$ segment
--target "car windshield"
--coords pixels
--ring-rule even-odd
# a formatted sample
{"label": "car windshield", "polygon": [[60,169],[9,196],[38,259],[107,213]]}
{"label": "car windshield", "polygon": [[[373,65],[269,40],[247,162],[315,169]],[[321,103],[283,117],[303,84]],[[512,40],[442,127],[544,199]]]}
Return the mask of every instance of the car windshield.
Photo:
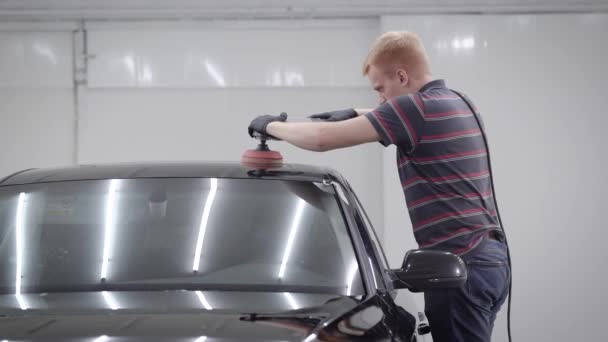
{"label": "car windshield", "polygon": [[333,186],[313,182],[255,179],[196,178],[143,178],[56,182],[0,187],[0,292],[4,294],[86,291],[103,289],[130,290],[198,289],[313,292],[346,295],[361,295],[364,291],[352,242]]}

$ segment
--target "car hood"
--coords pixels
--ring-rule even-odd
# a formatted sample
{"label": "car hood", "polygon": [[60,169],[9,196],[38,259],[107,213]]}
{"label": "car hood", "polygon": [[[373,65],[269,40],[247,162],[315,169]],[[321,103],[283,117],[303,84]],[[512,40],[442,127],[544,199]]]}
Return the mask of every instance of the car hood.
{"label": "car hood", "polygon": [[217,291],[164,291],[160,292],[103,292],[63,293],[36,295],[0,295],[0,340],[15,341],[79,341],[102,342],[135,341],[187,341],[191,342],[252,341],[317,341],[318,336],[332,336],[331,340],[346,341],[362,336],[383,320],[383,314],[374,297],[367,300],[344,296],[320,294]]}

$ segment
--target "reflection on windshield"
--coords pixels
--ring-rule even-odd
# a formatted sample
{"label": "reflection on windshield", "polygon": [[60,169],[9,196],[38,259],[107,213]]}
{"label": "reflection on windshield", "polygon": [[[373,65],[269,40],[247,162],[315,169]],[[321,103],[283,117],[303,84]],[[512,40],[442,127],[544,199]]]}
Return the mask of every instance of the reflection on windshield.
{"label": "reflection on windshield", "polygon": [[210,181],[211,185],[211,189],[206,200],[201,221],[196,247],[193,264],[193,271],[198,271],[200,263],[200,257],[203,244],[203,241],[209,216],[217,190],[217,179],[213,177]]}
{"label": "reflection on windshield", "polygon": [[104,280],[107,278],[108,266],[110,259],[113,242],[113,236],[116,217],[117,216],[116,209],[117,205],[118,189],[120,180],[114,179],[110,181],[110,185],[107,196],[107,200],[105,208],[105,221],[103,250],[101,274],[101,279]]}
{"label": "reflection on windshield", "polygon": [[278,275],[279,278],[282,279],[285,273],[287,262],[291,253],[291,252],[298,227],[299,227],[302,216],[302,213],[305,206],[305,201],[299,198],[292,223],[289,232],[289,237],[285,249],[283,256],[281,266]]}
{"label": "reflection on windshield", "polygon": [[348,286],[347,291],[347,295],[352,295],[353,286],[356,285],[355,282],[359,273],[359,269],[358,264],[356,260],[353,260],[349,269],[348,276],[348,283],[347,281]]}
{"label": "reflection on windshield", "polygon": [[23,192],[18,194],[18,201],[15,220],[16,230],[16,260],[15,283],[15,295],[19,303],[21,310],[26,310],[27,306],[24,299],[21,294],[23,271],[23,261],[24,247],[23,234],[25,214],[25,206],[26,196]]}
{"label": "reflection on windshield", "polygon": [[[18,186],[0,187],[0,292],[16,294],[22,309],[28,308],[21,293],[31,292],[74,291],[122,286],[130,290],[176,288],[200,289],[236,286],[280,292],[293,292],[294,287],[307,288],[344,295],[360,295],[363,291],[357,262],[350,237],[332,187],[325,187],[309,182],[249,179],[176,179],[164,178],[60,182]],[[119,305],[109,290],[101,294],[109,308],[116,309]],[[201,292],[197,292],[198,299],[206,310],[212,308]],[[286,293],[286,299],[293,308],[298,306],[296,298]]]}

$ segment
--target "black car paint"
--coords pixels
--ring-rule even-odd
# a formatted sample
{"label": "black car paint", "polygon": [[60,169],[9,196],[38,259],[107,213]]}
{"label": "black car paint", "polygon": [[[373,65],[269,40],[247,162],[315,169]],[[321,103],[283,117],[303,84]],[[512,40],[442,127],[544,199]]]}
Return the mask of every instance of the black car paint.
{"label": "black car paint", "polygon": [[[244,296],[238,304],[215,307],[210,310],[189,307],[187,297],[196,303],[193,291],[132,292],[124,293],[125,298],[130,298],[132,305],[113,310],[99,305],[99,292],[37,295],[24,295],[42,303],[39,307],[33,306],[23,312],[14,296],[0,296],[0,339],[24,341],[55,340],[93,341],[97,336],[111,336],[111,341],[177,340],[194,341],[200,336],[208,336],[210,341],[264,340],[271,341],[415,341],[416,320],[413,315],[394,303],[395,293],[379,259],[381,257],[371,241],[370,230],[357,215],[366,215],[339,199],[355,248],[366,290],[365,298],[358,298],[292,293],[303,298],[302,308],[291,310],[278,304],[283,293],[255,293],[224,291],[219,294],[225,298]],[[0,181],[0,187],[33,183],[120,178],[204,178],[208,177],[229,178],[255,178],[321,182],[341,187],[350,204],[358,200],[347,181],[338,173],[329,169],[289,164],[275,170],[251,170],[238,164],[200,163],[162,163],[152,164],[133,164],[96,165],[50,169],[31,169],[12,175]],[[192,325],[185,324],[175,318],[189,316],[193,319]],[[256,301],[266,296],[265,310],[255,306]],[[255,331],[263,331],[267,334],[257,340]],[[146,327],[142,322],[147,320],[157,322]],[[116,323],[101,324],[114,318]],[[56,331],[53,326],[62,326]]]}

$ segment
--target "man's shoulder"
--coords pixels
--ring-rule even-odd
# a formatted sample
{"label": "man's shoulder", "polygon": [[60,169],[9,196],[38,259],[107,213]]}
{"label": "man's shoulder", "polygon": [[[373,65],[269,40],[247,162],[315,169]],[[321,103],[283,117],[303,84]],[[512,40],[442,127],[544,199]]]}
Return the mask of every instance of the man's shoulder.
{"label": "man's shoulder", "polygon": [[421,96],[422,93],[416,92],[405,95],[401,95],[396,97],[392,99],[398,106],[405,109],[414,110],[420,113],[420,114],[424,114],[426,110],[425,109],[426,107],[425,102]]}
{"label": "man's shoulder", "polygon": [[458,93],[446,88],[441,88],[439,89],[433,89],[421,93],[417,93],[415,98],[419,100],[425,110],[425,113],[432,113],[467,108],[466,103]]}
{"label": "man's shoulder", "polygon": [[429,101],[445,99],[455,99],[459,98],[458,94],[454,91],[448,88],[433,88],[423,92],[419,92],[413,93],[417,96],[426,101]]}

